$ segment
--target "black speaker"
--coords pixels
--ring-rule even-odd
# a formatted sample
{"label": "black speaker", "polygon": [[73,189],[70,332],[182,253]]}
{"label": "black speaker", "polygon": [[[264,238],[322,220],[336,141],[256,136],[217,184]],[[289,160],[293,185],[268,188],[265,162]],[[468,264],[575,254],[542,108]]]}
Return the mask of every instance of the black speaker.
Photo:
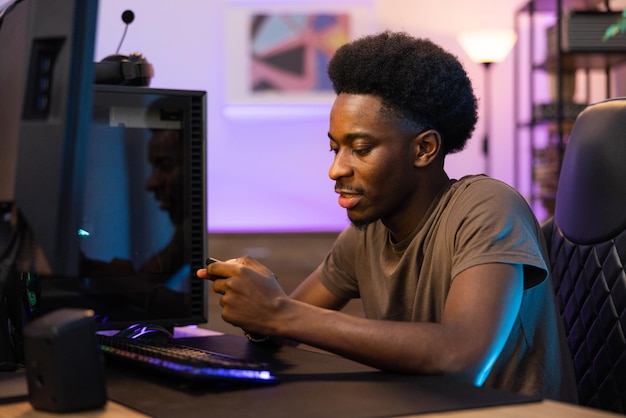
{"label": "black speaker", "polygon": [[107,398],[103,361],[96,342],[96,328],[93,316],[93,311],[77,309],[60,309],[30,322],[24,329],[24,347],[29,401],[35,409],[56,412],[70,412],[101,408],[105,405]]}
{"label": "black speaker", "polygon": [[128,56],[119,54],[111,55],[106,57],[99,62],[95,64],[95,84],[106,84],[136,86],[149,86],[154,73],[153,67],[142,54],[137,53],[133,53]]}

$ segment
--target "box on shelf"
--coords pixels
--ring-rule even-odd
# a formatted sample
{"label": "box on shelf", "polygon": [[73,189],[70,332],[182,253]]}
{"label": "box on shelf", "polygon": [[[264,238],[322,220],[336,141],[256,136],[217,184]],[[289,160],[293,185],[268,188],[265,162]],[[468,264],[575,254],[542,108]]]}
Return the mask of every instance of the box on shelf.
{"label": "box on shelf", "polygon": [[[605,41],[602,39],[608,27],[616,21],[621,16],[621,12],[577,11],[570,11],[565,13],[561,22],[561,51],[566,53],[589,52],[626,52],[626,36],[615,36]],[[557,30],[556,24],[547,29],[548,47],[548,56],[554,56],[558,53]]]}

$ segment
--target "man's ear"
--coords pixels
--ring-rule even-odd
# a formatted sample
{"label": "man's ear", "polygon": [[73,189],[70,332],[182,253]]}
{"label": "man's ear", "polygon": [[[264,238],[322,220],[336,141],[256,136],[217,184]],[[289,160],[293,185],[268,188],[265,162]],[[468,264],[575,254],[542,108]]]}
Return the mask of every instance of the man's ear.
{"label": "man's ear", "polygon": [[424,167],[432,163],[442,151],[442,140],[440,134],[435,129],[429,129],[419,134],[414,140],[415,146],[415,161],[414,163],[416,167]]}

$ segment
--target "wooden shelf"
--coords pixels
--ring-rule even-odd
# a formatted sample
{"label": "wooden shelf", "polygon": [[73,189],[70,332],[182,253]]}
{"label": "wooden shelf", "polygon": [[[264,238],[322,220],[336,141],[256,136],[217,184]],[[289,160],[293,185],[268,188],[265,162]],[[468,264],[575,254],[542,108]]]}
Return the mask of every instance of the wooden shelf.
{"label": "wooden shelf", "polygon": [[[516,29],[521,28],[518,21],[519,15],[526,14],[530,19],[528,40],[529,90],[527,98],[515,103],[516,128],[514,139],[516,146],[529,146],[532,152],[529,170],[515,166],[514,186],[529,187],[520,191],[527,196],[533,209],[542,206],[548,217],[553,213],[555,196],[563,153],[577,115],[585,108],[587,104],[571,103],[572,97],[564,93],[569,91],[568,76],[578,70],[603,70],[607,79],[606,88],[608,92],[610,71],[626,62],[626,38],[613,38],[606,42],[601,41],[605,31],[621,14],[621,6],[611,5],[611,0],[528,0],[516,13]],[[533,78],[542,71],[561,80],[563,100],[558,103],[540,103],[536,96]],[[536,19],[542,14],[553,16],[557,20],[554,26],[545,28],[545,42],[548,50],[544,62],[533,61],[537,44],[534,34]],[[516,82],[515,95],[519,94],[520,72],[514,74]],[[530,182],[528,186],[518,179],[526,175]],[[527,104],[531,109],[531,115],[525,115],[521,109],[528,109]],[[591,86],[587,76],[587,90]],[[557,92],[551,91],[551,96],[556,96]],[[539,134],[534,133],[536,128],[540,129]],[[522,56],[518,49],[517,58]]]}
{"label": "wooden shelf", "polygon": [[[580,69],[605,69],[611,67],[615,67],[626,63],[626,51],[622,52],[586,52],[562,53],[562,69],[565,71],[574,71]],[[536,66],[535,68],[547,71],[556,71],[558,56],[551,56],[544,62]]]}

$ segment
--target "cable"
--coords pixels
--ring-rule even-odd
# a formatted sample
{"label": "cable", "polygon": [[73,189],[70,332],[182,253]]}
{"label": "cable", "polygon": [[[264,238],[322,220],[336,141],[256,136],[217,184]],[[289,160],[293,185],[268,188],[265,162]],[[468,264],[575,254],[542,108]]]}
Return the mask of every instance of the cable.
{"label": "cable", "polygon": [[123,12],[121,16],[122,20],[126,25],[121,39],[115,54],[119,54],[121,47],[126,35],[129,25],[133,22],[134,18],[134,14],[131,10],[127,10]]}

